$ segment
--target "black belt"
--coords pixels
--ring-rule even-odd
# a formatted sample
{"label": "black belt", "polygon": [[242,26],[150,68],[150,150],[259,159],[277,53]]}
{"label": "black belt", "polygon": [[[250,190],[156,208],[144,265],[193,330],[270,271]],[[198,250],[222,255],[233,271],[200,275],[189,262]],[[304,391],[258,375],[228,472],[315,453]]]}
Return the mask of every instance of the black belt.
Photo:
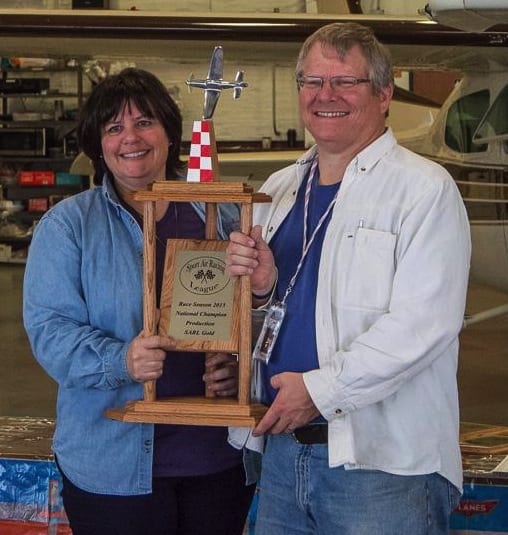
{"label": "black belt", "polygon": [[295,429],[292,434],[295,441],[300,444],[310,445],[311,444],[326,444],[328,441],[328,424],[311,424]]}

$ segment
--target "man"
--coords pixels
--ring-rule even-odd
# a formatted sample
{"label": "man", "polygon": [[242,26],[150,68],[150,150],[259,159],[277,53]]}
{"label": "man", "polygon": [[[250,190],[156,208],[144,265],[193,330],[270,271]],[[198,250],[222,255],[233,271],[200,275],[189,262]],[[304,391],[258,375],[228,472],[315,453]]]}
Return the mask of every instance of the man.
{"label": "man", "polygon": [[435,535],[448,533],[448,518],[459,497],[462,484],[456,375],[459,333],[463,321],[470,257],[469,225],[461,197],[450,175],[442,167],[399,146],[385,122],[393,92],[392,66],[389,54],[368,29],[356,24],[336,23],[324,26],[308,38],[301,49],[296,68],[300,111],[304,124],[317,143],[294,164],[271,175],[261,190],[272,197],[272,203],[256,206],[251,236],[233,232],[226,256],[230,276],[251,275],[254,307],[267,309],[268,327],[253,355],[261,368],[261,397],[270,407],[253,434],[267,436],[256,531],[260,535],[322,534],[359,535]]}

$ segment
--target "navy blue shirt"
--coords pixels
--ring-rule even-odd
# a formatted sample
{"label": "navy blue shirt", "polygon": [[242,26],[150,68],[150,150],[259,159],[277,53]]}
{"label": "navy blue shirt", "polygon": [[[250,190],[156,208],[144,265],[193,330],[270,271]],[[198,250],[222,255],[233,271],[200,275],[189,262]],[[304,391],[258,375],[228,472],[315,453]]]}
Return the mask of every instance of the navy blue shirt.
{"label": "navy blue shirt", "polygon": [[[270,359],[269,363],[262,368],[263,382],[263,403],[272,404],[277,391],[271,387],[269,381],[272,376],[284,371],[303,372],[319,368],[316,343],[315,318],[315,306],[319,265],[323,240],[330,217],[331,211],[321,226],[308,252],[294,286],[286,301],[286,314]],[[270,243],[278,270],[278,279],[276,294],[277,300],[282,300],[302,255],[304,224],[304,211],[305,191],[309,176],[300,186],[295,204]],[[327,186],[317,184],[317,176],[311,188],[307,229],[307,240],[309,240],[320,218],[326,211],[338,190],[340,183]]]}

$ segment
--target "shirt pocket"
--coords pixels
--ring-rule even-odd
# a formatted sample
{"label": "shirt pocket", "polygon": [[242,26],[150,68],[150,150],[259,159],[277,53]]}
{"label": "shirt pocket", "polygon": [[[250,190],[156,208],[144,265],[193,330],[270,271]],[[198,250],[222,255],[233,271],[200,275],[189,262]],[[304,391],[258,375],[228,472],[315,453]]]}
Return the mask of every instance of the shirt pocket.
{"label": "shirt pocket", "polygon": [[357,228],[353,239],[346,239],[347,247],[350,257],[345,279],[344,305],[348,307],[380,310],[385,311],[389,308],[395,270],[395,257],[396,235],[389,232],[363,228]]}

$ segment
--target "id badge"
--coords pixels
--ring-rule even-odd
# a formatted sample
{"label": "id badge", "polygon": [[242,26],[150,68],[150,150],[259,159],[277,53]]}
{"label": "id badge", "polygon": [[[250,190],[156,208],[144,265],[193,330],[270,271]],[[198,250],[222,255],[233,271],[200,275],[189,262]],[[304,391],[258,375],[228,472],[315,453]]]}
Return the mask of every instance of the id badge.
{"label": "id badge", "polygon": [[280,302],[278,302],[271,305],[266,314],[262,328],[253,352],[253,359],[259,360],[265,363],[268,363],[280,330],[286,311],[286,305]]}

